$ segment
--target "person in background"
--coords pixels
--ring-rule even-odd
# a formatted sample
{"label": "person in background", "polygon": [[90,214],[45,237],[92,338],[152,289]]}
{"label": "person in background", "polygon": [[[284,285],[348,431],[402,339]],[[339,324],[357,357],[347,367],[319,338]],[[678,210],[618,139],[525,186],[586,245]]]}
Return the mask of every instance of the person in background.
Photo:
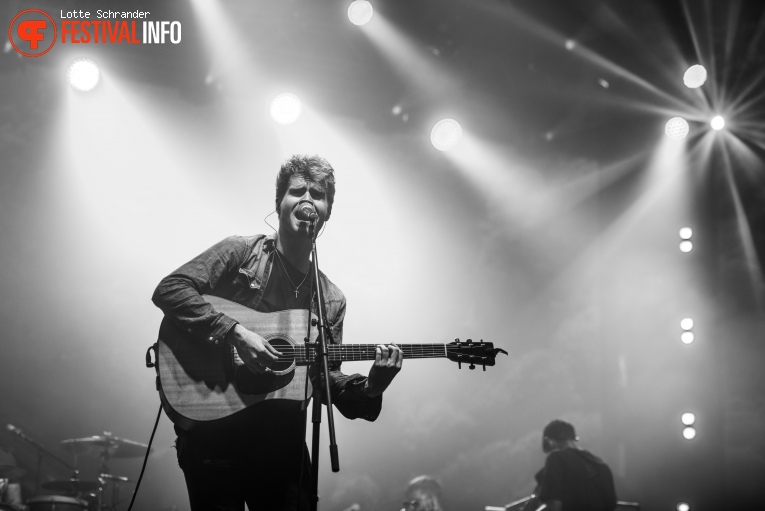
{"label": "person in background", "polygon": [[604,461],[590,452],[577,446],[578,439],[573,425],[561,420],[553,420],[543,429],[542,448],[547,455],[544,468],[536,475],[538,486],[537,498],[546,505],[546,509],[552,511],[613,511],[616,507],[616,496],[612,472]]}
{"label": "person in background", "polygon": [[6,449],[0,445],[0,503],[9,505],[14,509],[23,509],[23,505],[21,487],[20,483],[13,474],[18,473],[16,460],[11,451]]}
{"label": "person in background", "polygon": [[411,480],[408,485],[406,492],[406,499],[402,511],[444,511],[441,502],[441,486],[435,479],[427,475],[420,475]]}

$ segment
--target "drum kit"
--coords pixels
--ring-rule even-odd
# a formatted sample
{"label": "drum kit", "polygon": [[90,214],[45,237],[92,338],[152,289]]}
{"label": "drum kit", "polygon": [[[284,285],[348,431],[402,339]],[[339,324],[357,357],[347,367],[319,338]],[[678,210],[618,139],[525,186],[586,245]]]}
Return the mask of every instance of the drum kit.
{"label": "drum kit", "polygon": [[[29,511],[116,511],[121,502],[120,497],[120,486],[135,482],[127,477],[111,474],[109,468],[109,460],[114,459],[124,459],[144,456],[149,448],[146,444],[117,437],[108,432],[90,437],[66,439],[60,442],[63,449],[74,456],[75,466],[71,465],[49,452],[41,445],[27,437],[19,430],[9,425],[9,429],[34,445],[38,450],[38,460],[42,460],[44,455],[51,457],[71,470],[73,475],[68,479],[53,480],[41,482],[38,475],[36,496],[26,499],[26,506],[10,506],[0,503],[0,510],[10,509]],[[98,478],[91,480],[79,480],[79,471],[76,467],[79,456],[97,457],[100,461]],[[10,465],[0,465],[0,480],[16,479],[26,475],[26,469]]]}

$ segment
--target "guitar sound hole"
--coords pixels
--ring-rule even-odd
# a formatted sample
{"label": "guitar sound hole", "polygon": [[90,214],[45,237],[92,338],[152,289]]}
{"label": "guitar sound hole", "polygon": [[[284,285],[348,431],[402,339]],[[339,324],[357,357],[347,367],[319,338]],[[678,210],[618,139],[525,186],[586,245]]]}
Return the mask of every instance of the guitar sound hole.
{"label": "guitar sound hole", "polygon": [[268,339],[269,344],[282,354],[276,362],[271,367],[273,371],[280,372],[288,369],[293,365],[295,358],[295,348],[289,341],[279,338]]}
{"label": "guitar sound hole", "polygon": [[242,365],[236,367],[234,381],[237,389],[240,393],[253,395],[264,394],[278,390],[287,385],[294,377],[294,370],[295,348],[289,341],[279,338],[267,339],[267,341],[282,354],[277,361],[271,365],[272,372],[256,374]]}

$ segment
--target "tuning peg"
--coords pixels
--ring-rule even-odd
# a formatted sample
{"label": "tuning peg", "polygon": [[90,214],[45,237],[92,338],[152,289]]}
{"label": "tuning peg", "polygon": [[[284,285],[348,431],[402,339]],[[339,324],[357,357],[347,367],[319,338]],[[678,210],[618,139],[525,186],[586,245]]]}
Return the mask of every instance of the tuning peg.
{"label": "tuning peg", "polygon": [[471,363],[469,367],[469,369],[473,370],[475,369],[475,365]]}
{"label": "tuning peg", "polygon": [[461,362],[458,358],[457,362],[458,364],[458,369],[461,369]]}
{"label": "tuning peg", "polygon": [[466,343],[468,344],[472,344],[473,343],[472,339],[467,339]]}

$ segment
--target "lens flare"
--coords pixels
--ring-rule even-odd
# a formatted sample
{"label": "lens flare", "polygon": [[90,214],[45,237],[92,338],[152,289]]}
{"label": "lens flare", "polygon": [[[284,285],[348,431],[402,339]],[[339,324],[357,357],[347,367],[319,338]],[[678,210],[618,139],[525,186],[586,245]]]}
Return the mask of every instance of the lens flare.
{"label": "lens flare", "polygon": [[462,137],[462,129],[460,125],[456,120],[450,119],[442,119],[435,124],[431,132],[431,141],[434,147],[441,151],[448,151],[454,148]]}
{"label": "lens flare", "polygon": [[668,138],[676,140],[683,139],[688,135],[689,131],[689,127],[688,122],[684,119],[680,117],[674,117],[667,122],[665,126],[665,134]]}
{"label": "lens flare", "polygon": [[92,90],[97,86],[100,81],[100,70],[97,64],[92,60],[88,58],[79,58],[72,62],[67,69],[66,74],[67,80],[72,88],[81,92],[87,92]]}
{"label": "lens flare", "polygon": [[354,25],[361,26],[367,24],[371,19],[374,13],[372,5],[367,0],[356,0],[351,3],[348,9],[348,18]]}
{"label": "lens flare", "polygon": [[685,73],[683,79],[685,85],[689,88],[697,88],[702,86],[706,82],[707,76],[707,72],[705,68],[701,65],[692,65]]}
{"label": "lens flare", "polygon": [[281,93],[272,100],[270,107],[270,112],[272,117],[277,123],[284,124],[289,124],[293,123],[299,118],[302,111],[302,104],[300,100],[295,94],[289,93]]}

